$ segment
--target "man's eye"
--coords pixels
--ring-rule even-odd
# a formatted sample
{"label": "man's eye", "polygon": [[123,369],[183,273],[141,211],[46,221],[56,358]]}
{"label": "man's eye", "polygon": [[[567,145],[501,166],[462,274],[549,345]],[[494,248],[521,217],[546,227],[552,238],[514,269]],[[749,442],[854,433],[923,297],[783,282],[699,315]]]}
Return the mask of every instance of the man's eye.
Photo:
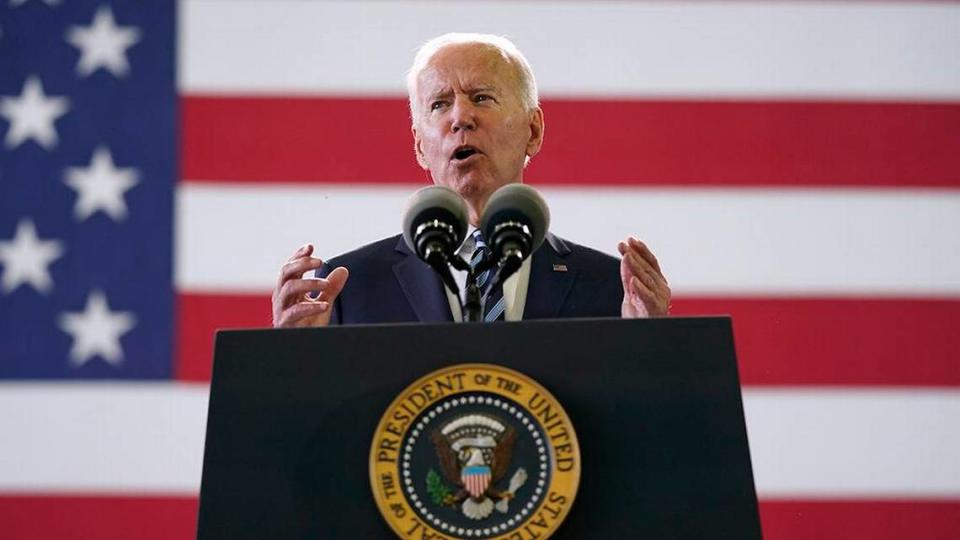
{"label": "man's eye", "polygon": [[433,101],[430,106],[431,110],[437,110],[441,108],[444,104],[444,102],[442,101]]}
{"label": "man's eye", "polygon": [[492,100],[492,96],[484,94],[479,94],[474,97],[474,101],[477,102],[487,101]]}

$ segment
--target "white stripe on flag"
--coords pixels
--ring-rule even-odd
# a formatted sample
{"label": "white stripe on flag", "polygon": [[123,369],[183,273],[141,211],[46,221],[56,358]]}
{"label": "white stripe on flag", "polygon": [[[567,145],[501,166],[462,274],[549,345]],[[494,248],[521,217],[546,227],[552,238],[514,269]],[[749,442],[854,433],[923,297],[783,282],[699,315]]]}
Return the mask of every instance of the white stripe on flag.
{"label": "white stripe on flag", "polygon": [[[553,231],[576,242],[614,254],[617,242],[631,234],[647,241],[660,260],[675,293],[689,295],[786,295],[815,294],[957,297],[960,293],[960,192],[929,190],[676,189],[672,190],[616,188],[549,188],[541,189],[551,209]],[[270,291],[282,263],[301,243],[313,242],[320,257],[330,257],[398,232],[404,200],[419,186],[262,186],[186,183],[179,186],[177,196],[175,284],[180,291]]]}
{"label": "white stripe on flag", "polygon": [[507,35],[515,40],[534,66],[542,93],[549,95],[670,95],[806,96],[945,99],[960,97],[960,62],[945,62],[948,51],[960,51],[960,6],[946,2],[717,2],[527,1],[311,2],[290,1],[236,2],[189,0],[181,3],[180,88],[188,93],[263,93],[402,94],[404,75],[418,46],[431,37],[464,27],[464,14],[469,13],[469,30]]}
{"label": "white stripe on flag", "polygon": [[935,497],[956,498],[960,493],[960,433],[960,390],[937,390],[834,388],[751,388],[744,391],[744,406],[759,497],[814,498],[824,495],[837,499]]}
{"label": "white stripe on flag", "polygon": [[209,389],[208,385],[168,383],[0,383],[0,430],[3,440],[0,456],[0,491],[71,493],[125,492],[197,495],[202,465]]}
{"label": "white stripe on flag", "polygon": [[[771,389],[747,388],[743,395],[756,484],[761,497],[847,498],[912,498],[960,497],[960,430],[960,390],[899,389],[891,390],[785,388]],[[0,384],[0,431],[5,439],[0,459],[0,492],[119,492],[196,494],[199,487],[208,391],[205,385],[167,384]]]}

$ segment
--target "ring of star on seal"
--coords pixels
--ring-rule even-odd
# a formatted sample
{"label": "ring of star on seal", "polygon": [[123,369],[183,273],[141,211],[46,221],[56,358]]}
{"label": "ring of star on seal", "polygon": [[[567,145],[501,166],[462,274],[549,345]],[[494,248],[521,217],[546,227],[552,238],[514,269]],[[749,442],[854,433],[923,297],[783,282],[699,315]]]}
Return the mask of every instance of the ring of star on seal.
{"label": "ring of star on seal", "polygon": [[403,390],[388,407],[376,429],[370,451],[369,468],[371,487],[378,508],[392,530],[401,538],[433,538],[437,540],[459,538],[511,540],[546,539],[558,529],[573,505],[580,478],[580,450],[572,422],[558,401],[541,384],[514,370],[493,364],[462,364],[449,366],[423,376]]}

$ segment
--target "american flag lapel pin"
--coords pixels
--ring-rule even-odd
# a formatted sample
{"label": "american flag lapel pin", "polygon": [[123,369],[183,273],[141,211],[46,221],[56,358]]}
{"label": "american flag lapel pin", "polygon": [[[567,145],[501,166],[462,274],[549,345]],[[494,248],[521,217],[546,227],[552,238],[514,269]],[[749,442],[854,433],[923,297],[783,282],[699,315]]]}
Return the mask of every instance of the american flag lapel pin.
{"label": "american flag lapel pin", "polygon": [[553,264],[552,269],[553,267],[553,271],[558,272],[567,272],[568,270],[567,266],[564,264]]}

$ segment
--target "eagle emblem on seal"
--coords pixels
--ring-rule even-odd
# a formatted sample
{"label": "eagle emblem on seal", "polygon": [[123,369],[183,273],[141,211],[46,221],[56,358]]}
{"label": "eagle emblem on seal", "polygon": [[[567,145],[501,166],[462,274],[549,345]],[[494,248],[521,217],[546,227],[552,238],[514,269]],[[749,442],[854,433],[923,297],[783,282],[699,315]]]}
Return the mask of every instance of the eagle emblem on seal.
{"label": "eagle emblem on seal", "polygon": [[453,419],[429,433],[436,452],[443,477],[453,488],[445,484],[432,468],[427,474],[427,489],[433,501],[437,504],[460,509],[465,517],[475,520],[481,520],[488,517],[496,510],[501,513],[509,512],[509,502],[526,481],[528,473],[522,468],[518,468],[512,476],[505,491],[495,488],[506,475],[510,466],[517,434],[514,428],[497,418],[486,414],[467,414]]}

